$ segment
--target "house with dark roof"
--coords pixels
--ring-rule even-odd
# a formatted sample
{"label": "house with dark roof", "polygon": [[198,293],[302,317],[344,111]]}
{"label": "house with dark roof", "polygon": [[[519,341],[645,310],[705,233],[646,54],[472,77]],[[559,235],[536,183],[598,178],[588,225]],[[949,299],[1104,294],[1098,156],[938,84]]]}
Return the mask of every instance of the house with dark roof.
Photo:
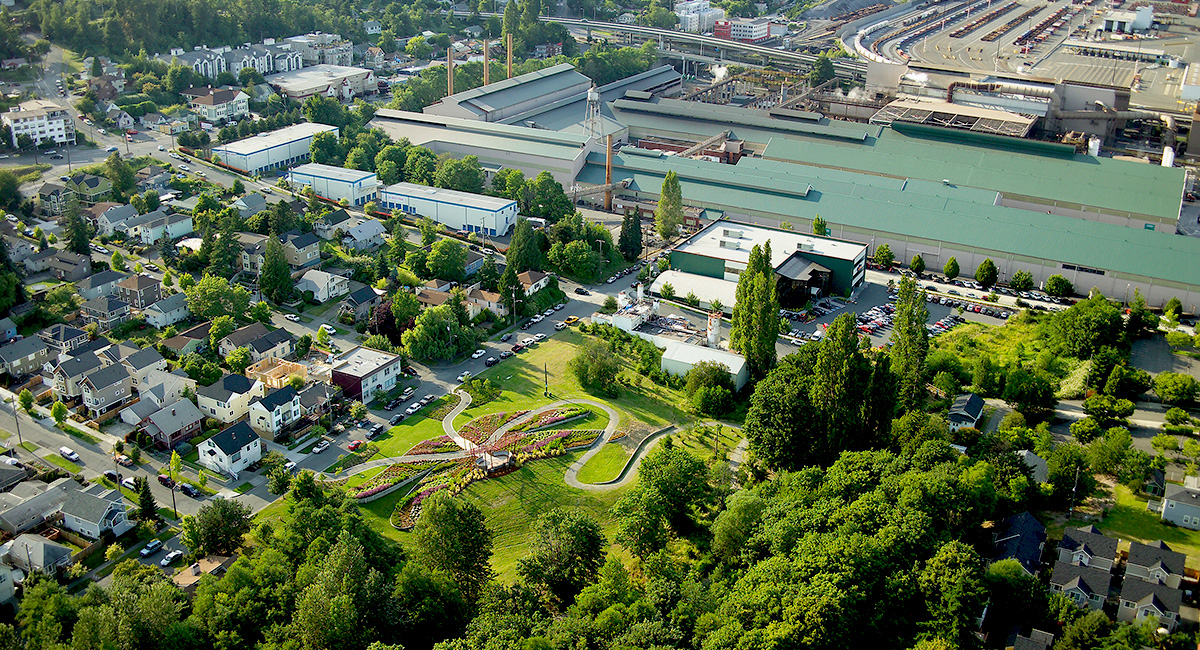
{"label": "house with dark roof", "polygon": [[1161,582],[1151,582],[1135,579],[1126,579],[1123,584],[1118,611],[1118,620],[1126,622],[1139,622],[1151,617],[1156,617],[1159,626],[1166,628],[1170,633],[1175,630],[1179,622],[1183,593],[1180,589],[1171,587]]}
{"label": "house with dark roof", "polygon": [[209,334],[211,327],[211,322],[206,322],[189,329],[163,342],[164,346],[171,350],[179,357],[206,349],[208,345]]}
{"label": "house with dark roof", "polygon": [[133,393],[132,383],[133,379],[124,365],[114,364],[93,371],[85,377],[81,383],[81,387],[84,403],[92,417],[97,417],[107,412],[121,407],[132,399]]}
{"label": "house with dark roof", "polygon": [[1166,479],[1164,471],[1160,469],[1152,469],[1147,477],[1143,486],[1143,491],[1150,496],[1163,496],[1166,489]]}
{"label": "house with dark roof", "polygon": [[147,347],[124,357],[121,361],[128,371],[132,379],[133,388],[140,391],[145,384],[145,380],[151,373],[165,371],[167,367],[167,362],[157,350],[152,347]]}
{"label": "house with dark roof", "polygon": [[5,317],[0,320],[0,340],[7,340],[16,337],[18,333],[17,327],[10,317]]}
{"label": "house with dark roof", "polygon": [[1118,540],[1105,536],[1093,525],[1067,529],[1058,546],[1058,561],[1070,564],[1093,567],[1109,571],[1113,568],[1116,561]]}
{"label": "house with dark roof", "polygon": [[1164,541],[1158,540],[1148,544],[1132,541],[1126,562],[1126,581],[1135,578],[1152,582],[1161,582],[1173,588],[1178,588],[1185,572],[1186,555],[1172,550]]}
{"label": "house with dark roof", "polygon": [[68,282],[74,282],[84,279],[91,274],[91,264],[88,257],[68,251],[58,251],[53,256],[46,260],[46,267],[54,278]]}
{"label": "house with dark roof", "polygon": [[1046,539],[1046,528],[1028,512],[1022,512],[1005,519],[994,534],[993,544],[996,552],[993,562],[1014,558],[1031,576],[1036,576],[1041,566],[1041,557]]}
{"label": "house with dark roof", "polygon": [[268,203],[266,199],[262,194],[255,192],[250,192],[234,201],[231,206],[238,209],[241,217],[243,220],[247,219],[260,212],[268,209]]}
{"label": "house with dark roof", "polygon": [[227,428],[200,443],[198,447],[198,458],[200,463],[213,471],[236,478],[242,470],[261,459],[262,447],[260,438],[246,421],[241,421]]}
{"label": "house with dark roof", "polygon": [[247,347],[254,340],[262,336],[266,335],[269,331],[263,323],[255,322],[240,328],[231,333],[219,341],[218,352],[222,358],[226,356],[233,351],[240,347]]}
{"label": "house with dark roof", "polygon": [[127,518],[127,507],[120,492],[115,489],[109,489],[98,482],[86,487],[71,491],[60,508],[63,527],[91,539],[99,539],[103,533],[110,532],[114,537],[122,535],[134,526],[134,522]]}
{"label": "house with dark roof", "polygon": [[0,494],[0,529],[10,536],[33,529],[55,515],[66,498],[69,491],[75,489],[76,483],[71,478],[62,478],[48,484],[37,481],[26,481],[19,483],[6,492]]}
{"label": "house with dark roof", "polygon": [[264,396],[265,388],[261,382],[251,380],[242,375],[228,374],[210,386],[201,386],[196,389],[197,405],[205,416],[214,418],[226,424],[239,420],[247,414],[251,399]]}
{"label": "house with dark roof", "polygon": [[1048,480],[1048,466],[1047,462],[1031,450],[1025,449],[1014,452],[1025,466],[1029,469],[1031,477],[1036,484],[1046,483]]}
{"label": "house with dark roof", "polygon": [[9,375],[15,377],[37,372],[49,358],[49,348],[41,338],[36,336],[30,336],[0,347],[0,371]]}
{"label": "house with dark roof", "polygon": [[522,284],[524,291],[527,296],[537,292],[549,285],[549,277],[547,274],[534,270],[527,270],[517,275],[518,281]]}
{"label": "house with dark roof", "polygon": [[947,415],[947,422],[951,432],[967,427],[976,428],[983,414],[984,404],[983,399],[974,393],[968,393],[957,396],[954,400]]}
{"label": "house with dark roof", "polygon": [[1013,650],[1050,650],[1052,646],[1054,638],[1054,634],[1039,630],[1033,629],[1028,636],[1018,635],[1014,641]]}
{"label": "house with dark roof", "polygon": [[322,381],[316,381],[300,391],[301,408],[304,415],[317,414],[324,414],[333,404],[333,400],[342,392],[338,386],[328,384]]}
{"label": "house with dark roof", "polygon": [[314,222],[313,231],[320,238],[326,240],[333,240],[338,238],[337,233],[339,230],[344,231],[348,230],[351,226],[349,214],[341,207],[323,215]]}
{"label": "house with dark roof", "polygon": [[54,182],[45,182],[39,188],[37,192],[39,205],[43,214],[54,216],[61,215],[72,193],[67,190],[62,184]]}
{"label": "house with dark roof", "polygon": [[339,304],[339,313],[353,315],[355,321],[359,321],[370,317],[374,308],[383,302],[383,297],[371,287],[365,285],[350,292]]}
{"label": "house with dark roof", "polygon": [[1082,608],[1099,611],[1107,598],[1112,574],[1107,570],[1089,566],[1076,565],[1058,561],[1054,566],[1050,584],[1051,592],[1064,594]]}
{"label": "house with dark roof", "polygon": [[285,257],[289,265],[294,269],[301,269],[310,267],[320,263],[320,240],[313,232],[301,233],[296,231],[281,234],[279,238],[283,246]]}
{"label": "house with dark roof", "polygon": [[118,284],[129,276],[120,272],[109,270],[105,270],[85,278],[76,282],[76,292],[86,300],[91,300],[105,296],[112,296],[116,294]]}
{"label": "house with dark roof", "polygon": [[186,441],[200,432],[203,415],[197,407],[188,399],[181,399],[169,405],[150,414],[143,428],[154,440],[159,447],[165,449],[170,449],[182,442]]}
{"label": "house with dark roof", "polygon": [[252,400],[249,407],[249,421],[253,429],[266,438],[273,440],[294,423],[301,418],[303,414],[300,397],[296,390],[290,386],[285,386],[266,393],[263,397]]}
{"label": "house with dark roof", "polygon": [[44,329],[38,333],[38,337],[49,347],[53,354],[72,351],[88,341],[88,334],[83,330],[59,323]]}
{"label": "house with dark roof", "polygon": [[147,323],[157,328],[162,329],[184,320],[190,316],[190,311],[187,304],[186,294],[182,293],[176,293],[157,301],[144,309],[143,314]]}
{"label": "house with dark roof", "polygon": [[43,573],[52,575],[72,564],[72,550],[68,547],[49,540],[39,535],[29,534],[22,534],[0,546],[0,557],[8,564],[29,573]]}
{"label": "house with dark roof", "polygon": [[117,298],[129,304],[132,308],[141,310],[161,299],[161,282],[153,277],[143,274],[138,274],[123,280],[117,284]]}
{"label": "house with dark roof", "polygon": [[241,347],[246,347],[250,352],[252,362],[257,362],[265,358],[282,358],[292,353],[296,342],[296,337],[284,329],[269,330],[260,323],[254,323],[237,330],[220,341],[219,351],[222,356],[226,356],[234,350]]}
{"label": "house with dark roof", "polygon": [[164,237],[168,240],[175,240],[193,231],[194,227],[192,215],[181,212],[170,212],[161,208],[147,215],[151,217],[137,228],[137,236],[143,244],[149,246],[161,241]]}
{"label": "house with dark roof", "polygon": [[[23,263],[27,272],[31,274],[39,273],[48,271],[49,267],[49,261],[54,258],[58,254],[59,250],[51,247],[41,251],[37,251],[31,252],[25,256]],[[21,239],[20,241],[28,242],[29,241]]]}
{"label": "house with dark roof", "polygon": [[170,170],[156,165],[150,165],[135,172],[135,183],[138,192],[144,192],[151,189],[158,190],[162,190],[167,187],[172,177]]}
{"label": "house with dark roof", "polygon": [[66,402],[82,396],[82,383],[85,377],[102,366],[100,359],[95,353],[87,352],[62,361],[56,365],[52,373],[53,383],[52,390],[56,399]]}
{"label": "house with dark roof", "polygon": [[83,303],[80,309],[80,315],[85,323],[96,323],[101,331],[106,331],[128,319],[130,315],[130,305],[123,301],[108,297],[99,297]]}
{"label": "house with dark roof", "polygon": [[84,173],[77,173],[64,182],[65,191],[74,192],[81,206],[90,206],[105,199],[111,194],[113,186],[111,181],[105,177]]}

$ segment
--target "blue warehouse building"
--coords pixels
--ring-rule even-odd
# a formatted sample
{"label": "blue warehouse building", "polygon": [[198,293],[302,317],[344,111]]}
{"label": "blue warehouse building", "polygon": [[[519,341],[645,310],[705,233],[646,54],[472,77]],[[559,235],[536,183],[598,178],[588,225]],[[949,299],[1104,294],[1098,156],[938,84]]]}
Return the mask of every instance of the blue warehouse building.
{"label": "blue warehouse building", "polygon": [[275,170],[286,169],[292,166],[306,162],[310,159],[310,148],[313,137],[319,133],[330,132],[336,137],[340,134],[337,127],[314,123],[301,123],[218,146],[213,148],[213,153],[218,156],[221,162],[249,174],[260,174]]}
{"label": "blue warehouse building", "polygon": [[428,217],[451,229],[496,236],[506,234],[517,221],[518,210],[516,201],[504,198],[481,195],[408,183],[398,183],[384,188],[380,194],[379,203],[382,208],[395,212]]}

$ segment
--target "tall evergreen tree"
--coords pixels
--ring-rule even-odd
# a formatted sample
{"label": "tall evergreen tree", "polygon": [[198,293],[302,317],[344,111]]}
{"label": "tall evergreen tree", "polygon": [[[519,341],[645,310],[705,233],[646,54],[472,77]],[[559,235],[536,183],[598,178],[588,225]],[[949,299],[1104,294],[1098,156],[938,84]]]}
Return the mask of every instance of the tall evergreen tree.
{"label": "tall evergreen tree", "polygon": [[753,293],[753,269],[757,268],[759,259],[762,254],[761,248],[755,244],[750,253],[747,267],[739,277],[735,293],[735,300],[730,321],[730,348],[736,351],[744,351],[745,341],[752,325],[750,301]]}
{"label": "tall evergreen tree", "polygon": [[237,218],[233,212],[229,211],[224,214],[221,221],[219,238],[215,241],[209,261],[208,273],[228,278],[234,274],[240,254],[240,245],[237,238]]}
{"label": "tall evergreen tree", "polygon": [[514,269],[514,273],[519,273],[529,270],[539,270],[541,265],[541,252],[538,247],[537,236],[530,222],[525,219],[520,219],[515,227],[506,256],[506,264],[508,268]]}
{"label": "tall evergreen tree", "polygon": [[79,202],[73,193],[67,203],[65,209],[68,238],[68,246],[71,251],[81,255],[90,255],[90,233],[87,225],[80,215]]}
{"label": "tall evergreen tree", "polygon": [[629,213],[624,216],[618,240],[618,248],[624,258],[629,261],[637,259],[643,251],[643,244],[640,217],[633,213]]}
{"label": "tall evergreen tree", "polygon": [[677,234],[678,228],[683,222],[682,190],[677,176],[674,171],[669,171],[664,179],[655,215],[656,228],[658,233],[663,239],[668,240]]}
{"label": "tall evergreen tree", "polygon": [[770,263],[770,242],[752,247],[746,269],[739,278],[731,322],[730,347],[745,356],[753,374],[760,377],[774,365],[776,358],[775,344],[779,331],[778,302],[773,270]]}
{"label": "tall evergreen tree", "polygon": [[276,303],[286,302],[291,296],[293,285],[289,268],[282,245],[275,235],[268,236],[263,255],[263,262],[260,270],[259,285],[264,295]]}
{"label": "tall evergreen tree", "polygon": [[925,360],[929,346],[926,324],[929,315],[924,294],[912,277],[901,277],[899,285],[890,353],[893,369],[899,379],[898,402],[904,411],[918,407],[924,388],[924,376]]}
{"label": "tall evergreen tree", "polygon": [[869,371],[866,366],[866,361],[859,350],[859,340],[853,316],[844,313],[836,318],[827,328],[819,349],[814,367],[811,400],[818,412],[818,425],[826,438],[831,440],[838,435],[860,434],[862,430],[862,404]]}

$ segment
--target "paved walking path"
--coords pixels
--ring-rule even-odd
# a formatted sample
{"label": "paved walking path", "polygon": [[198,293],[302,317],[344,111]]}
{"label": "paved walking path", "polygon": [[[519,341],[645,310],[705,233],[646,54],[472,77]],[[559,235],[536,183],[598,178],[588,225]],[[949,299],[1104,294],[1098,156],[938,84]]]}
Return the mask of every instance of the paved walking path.
{"label": "paved walking path", "polygon": [[444,433],[449,437],[461,448],[465,451],[470,452],[474,450],[477,446],[469,440],[462,436],[454,429],[453,422],[455,418],[469,407],[472,402],[471,396],[464,391],[456,390],[453,392],[461,398],[458,405],[448,414],[444,417],[442,421]]}

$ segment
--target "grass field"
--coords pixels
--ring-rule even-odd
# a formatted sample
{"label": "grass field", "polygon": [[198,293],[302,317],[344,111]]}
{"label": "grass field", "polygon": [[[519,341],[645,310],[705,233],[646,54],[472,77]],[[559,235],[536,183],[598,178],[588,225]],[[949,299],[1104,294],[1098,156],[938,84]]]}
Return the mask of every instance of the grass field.
{"label": "grass field", "polygon": [[[1167,525],[1162,522],[1159,515],[1146,508],[1147,499],[1135,495],[1124,485],[1116,485],[1114,489],[1115,504],[1106,517],[1096,525],[1102,532],[1127,540],[1150,542],[1161,539],[1177,551],[1188,555],[1188,567],[1200,567],[1200,531],[1191,530],[1180,527]],[[1095,522],[1073,521],[1067,524],[1068,528]]]}
{"label": "grass field", "polygon": [[600,451],[588,461],[578,473],[578,480],[583,483],[592,484],[610,481],[616,478],[630,457],[630,451],[618,444],[605,444]]}
{"label": "grass field", "polygon": [[57,455],[52,455],[54,454],[41,457],[42,460],[55,465],[73,474],[79,473],[81,469],[80,466]]}

